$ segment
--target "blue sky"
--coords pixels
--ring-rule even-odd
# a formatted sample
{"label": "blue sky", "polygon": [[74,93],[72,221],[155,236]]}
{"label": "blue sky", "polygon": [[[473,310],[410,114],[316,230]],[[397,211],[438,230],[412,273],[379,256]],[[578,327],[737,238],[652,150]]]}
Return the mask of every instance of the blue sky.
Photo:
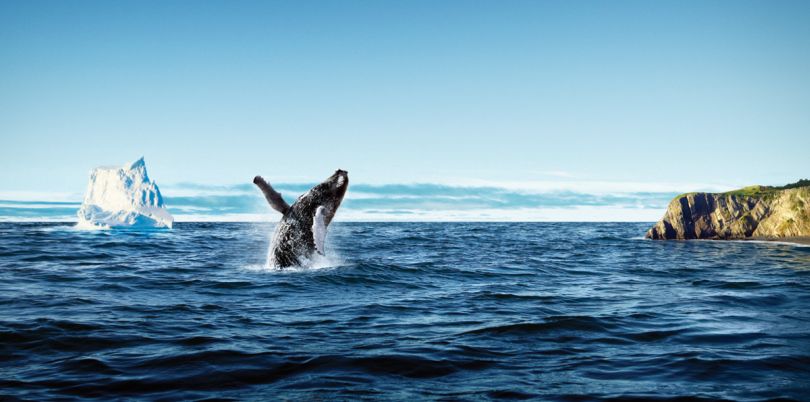
{"label": "blue sky", "polygon": [[662,193],[686,191],[707,183],[718,188],[756,183],[781,184],[810,176],[810,2],[680,1],[675,2],[623,1],[448,1],[202,2],[2,1],[0,7],[0,192],[82,193],[91,167],[128,162],[145,155],[151,176],[160,184],[240,185],[259,173],[276,183],[313,183],[340,167],[349,171],[353,184],[429,183],[490,186],[499,183],[564,182],[587,189],[587,183],[637,183],[636,193],[664,183],[674,183]]}

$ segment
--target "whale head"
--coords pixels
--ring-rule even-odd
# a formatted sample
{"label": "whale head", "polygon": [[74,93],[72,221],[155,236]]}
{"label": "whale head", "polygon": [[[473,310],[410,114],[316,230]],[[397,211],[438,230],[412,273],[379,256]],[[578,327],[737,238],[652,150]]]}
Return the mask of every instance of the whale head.
{"label": "whale head", "polygon": [[345,195],[349,183],[348,172],[343,170],[338,169],[327,179],[314,187],[297,200],[295,204],[301,204],[304,214],[312,216],[320,207],[324,218],[324,223],[327,225],[331,222]]}

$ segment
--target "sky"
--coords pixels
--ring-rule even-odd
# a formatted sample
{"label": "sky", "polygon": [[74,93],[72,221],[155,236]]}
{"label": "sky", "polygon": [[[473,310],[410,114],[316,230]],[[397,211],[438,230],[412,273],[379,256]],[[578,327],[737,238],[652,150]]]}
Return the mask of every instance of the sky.
{"label": "sky", "polygon": [[[317,183],[339,168],[348,170],[353,184],[378,185],[420,184],[442,196],[448,187],[509,189],[517,194],[576,193],[582,196],[654,193],[655,201],[685,191],[726,189],[751,184],[785,184],[810,175],[810,1],[406,1],[240,2],[148,1],[5,1],[0,3],[0,200],[81,200],[90,169],[102,165],[122,165],[144,155],[151,176],[163,187],[187,191],[189,184],[222,188],[249,183],[255,174],[292,186]],[[514,208],[549,207],[538,200]],[[573,201],[561,207],[588,206],[587,201]],[[650,204],[659,213],[666,201]]]}

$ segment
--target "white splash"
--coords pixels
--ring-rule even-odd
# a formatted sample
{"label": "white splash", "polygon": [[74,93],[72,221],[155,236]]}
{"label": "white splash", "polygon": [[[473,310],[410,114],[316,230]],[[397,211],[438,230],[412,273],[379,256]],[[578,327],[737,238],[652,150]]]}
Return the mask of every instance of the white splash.
{"label": "white splash", "polygon": [[272,254],[274,237],[270,242],[266,262],[262,265],[249,266],[245,269],[253,271],[261,271],[277,273],[309,272],[316,271],[333,269],[346,265],[345,260],[335,252],[326,247],[323,255],[315,251],[310,258],[299,256],[299,265],[284,267],[283,268],[276,266],[273,262],[273,258]]}
{"label": "white splash", "polygon": [[106,229],[119,227],[142,228],[171,228],[174,220],[171,214],[166,210],[163,199],[157,186],[147,175],[144,160],[141,158],[133,163],[119,167],[100,167],[92,170],[84,200],[77,214],[79,219],[76,228],[91,229]]}
{"label": "white splash", "polygon": [[348,265],[341,257],[334,255],[315,255],[312,259],[303,261],[301,265],[281,268],[269,265],[268,263],[250,265],[243,268],[249,271],[262,272],[281,274],[308,273],[322,271],[326,271]]}

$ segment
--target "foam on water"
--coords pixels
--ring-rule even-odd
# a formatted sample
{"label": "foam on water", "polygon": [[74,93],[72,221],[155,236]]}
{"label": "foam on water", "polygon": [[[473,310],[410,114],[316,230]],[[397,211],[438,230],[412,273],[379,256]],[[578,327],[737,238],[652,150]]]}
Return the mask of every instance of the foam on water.
{"label": "foam on water", "polygon": [[786,246],[801,248],[805,248],[810,247],[810,245],[796,242],[777,240],[753,239],[736,239],[728,240],[706,239],[693,239],[689,240],[680,240],[683,241],[689,241],[710,242],[722,244],[722,243],[737,244],[744,243],[742,244],[761,245]]}
{"label": "foam on water", "polygon": [[744,242],[756,244],[766,244],[773,245],[788,246],[800,248],[809,248],[810,244],[805,244],[796,242],[776,240],[730,240],[733,242]]}
{"label": "foam on water", "polygon": [[299,266],[296,266],[281,268],[273,266],[267,261],[262,265],[249,265],[244,268],[250,271],[257,271],[275,273],[288,273],[309,272],[321,270],[327,270],[336,268],[347,265],[344,259],[337,255],[330,253],[326,255],[320,255],[316,254],[311,260],[304,259],[303,263]]}
{"label": "foam on water", "polygon": [[[720,240],[714,239],[690,239],[688,240],[668,240],[668,242],[711,242],[717,244],[721,244],[725,243],[730,244],[735,244],[742,243],[747,244],[764,245],[787,246],[799,248],[810,248],[810,244],[796,242],[777,240],[747,239]],[[637,236],[628,238],[632,240],[652,241],[654,240],[649,239],[644,236]]]}

